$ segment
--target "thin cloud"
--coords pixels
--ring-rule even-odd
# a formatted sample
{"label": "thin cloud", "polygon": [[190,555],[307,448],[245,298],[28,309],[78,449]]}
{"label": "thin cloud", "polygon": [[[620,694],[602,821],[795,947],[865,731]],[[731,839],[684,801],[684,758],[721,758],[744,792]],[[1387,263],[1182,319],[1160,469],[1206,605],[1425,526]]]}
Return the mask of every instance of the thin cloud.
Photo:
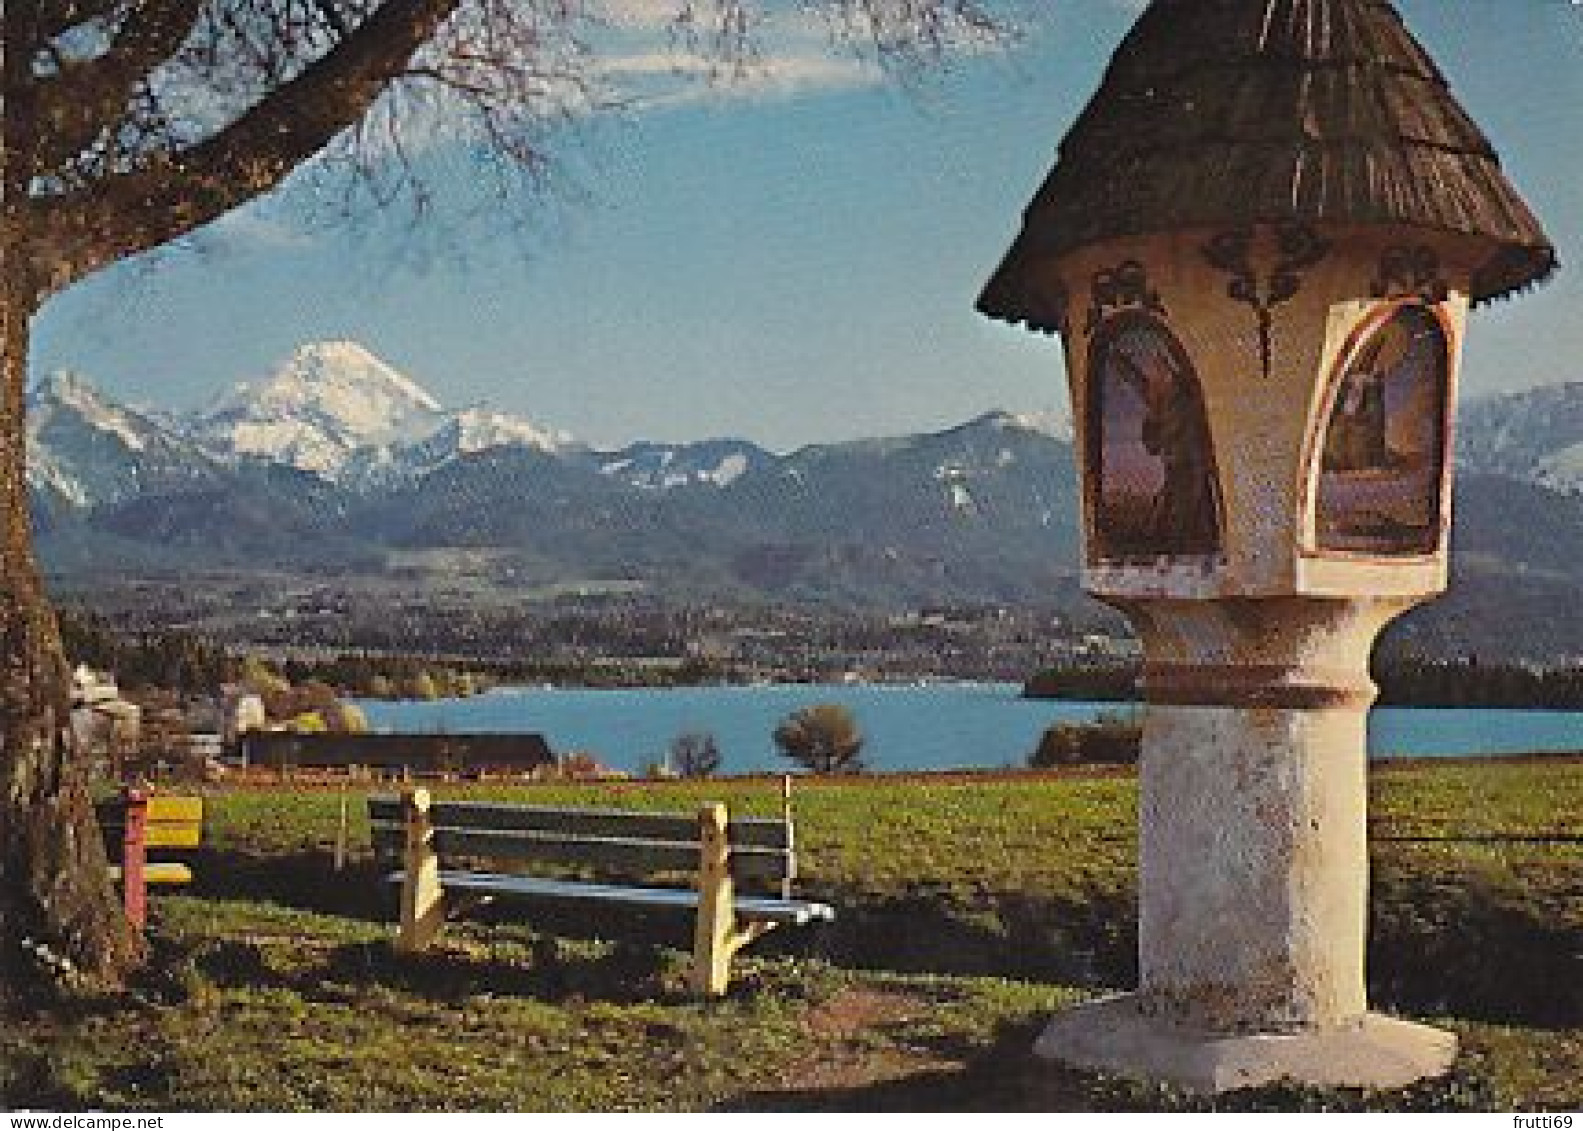
{"label": "thin cloud", "polygon": [[679,104],[772,98],[873,87],[884,81],[879,67],[859,59],[822,52],[799,54],[776,52],[748,61],[735,68],[695,56],[653,50],[603,58],[600,67],[603,79],[636,109],[673,107]]}
{"label": "thin cloud", "polygon": [[[592,43],[598,74],[623,106],[640,111],[683,104],[796,97],[875,87],[886,82],[886,68],[859,42],[846,41],[847,33],[826,14],[798,5],[760,8],[758,23],[748,31],[741,53],[722,58],[677,32],[677,0],[605,0],[596,10],[608,26]],[[1008,42],[964,28],[947,47],[952,55],[967,56],[1003,51]]]}
{"label": "thin cloud", "polygon": [[662,30],[674,26],[679,8],[677,0],[603,0],[591,6],[597,18],[612,27],[633,30]]}
{"label": "thin cloud", "polygon": [[230,252],[265,251],[289,251],[307,248],[314,244],[314,239],[293,217],[271,214],[275,211],[267,201],[225,214],[192,237],[208,251]]}

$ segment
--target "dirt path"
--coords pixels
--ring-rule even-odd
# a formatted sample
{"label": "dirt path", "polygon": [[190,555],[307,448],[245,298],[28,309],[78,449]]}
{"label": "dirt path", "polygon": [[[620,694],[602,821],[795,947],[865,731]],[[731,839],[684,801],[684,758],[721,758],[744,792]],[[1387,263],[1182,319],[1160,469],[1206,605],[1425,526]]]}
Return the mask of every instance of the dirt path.
{"label": "dirt path", "polygon": [[963,1063],[920,1050],[896,1046],[894,1034],[910,1025],[927,1012],[931,1003],[914,996],[865,988],[851,988],[810,1009],[804,1019],[804,1029],[817,1043],[817,1050],[793,1062],[783,1075],[782,1086],[789,1092],[845,1091],[895,1081],[923,1073],[961,1070]]}

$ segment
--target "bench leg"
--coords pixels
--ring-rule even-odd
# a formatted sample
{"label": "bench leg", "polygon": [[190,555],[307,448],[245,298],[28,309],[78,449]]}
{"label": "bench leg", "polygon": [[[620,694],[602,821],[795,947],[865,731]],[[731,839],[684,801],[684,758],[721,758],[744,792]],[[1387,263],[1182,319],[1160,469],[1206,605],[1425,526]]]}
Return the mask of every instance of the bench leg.
{"label": "bench leg", "polygon": [[725,878],[723,892],[711,899],[707,888],[700,902],[695,927],[693,959],[690,975],[690,989],[701,996],[719,996],[725,992],[729,984],[731,959],[736,948],[732,945],[735,928],[730,889],[731,879]]}
{"label": "bench leg", "polygon": [[700,811],[701,860],[698,878],[699,902],[695,928],[693,958],[689,979],[690,990],[699,996],[716,997],[724,994],[729,985],[731,961],[737,951],[773,928],[774,923],[752,922],[739,926],[734,906],[734,884],[730,875],[726,808],[722,805],[711,805]]}
{"label": "bench leg", "polygon": [[148,796],[143,790],[128,789],[123,794],[124,825],[122,863],[120,872],[124,912],[130,924],[138,931],[145,929],[147,916],[146,858],[147,842]]}
{"label": "bench leg", "polygon": [[406,841],[401,902],[401,922],[396,944],[397,951],[412,953],[426,949],[440,931],[445,918],[444,897],[439,878],[439,858],[433,847],[429,811],[430,800],[427,790],[417,789],[403,795],[403,806]]}
{"label": "bench leg", "polygon": [[395,945],[398,951],[413,953],[426,949],[439,934],[445,919],[444,895],[437,874],[437,865],[413,871],[409,867],[403,882],[402,895],[401,922]]}
{"label": "bench leg", "polygon": [[696,924],[694,955],[690,978],[690,988],[697,996],[716,997],[723,995],[729,986],[731,962],[737,952],[775,928],[775,922],[752,921],[738,927],[734,914],[728,914],[722,924],[716,916],[705,917],[700,907],[700,916]]}
{"label": "bench leg", "polygon": [[700,863],[698,877],[699,902],[695,926],[693,960],[690,976],[690,989],[702,997],[722,995],[728,986],[732,953],[731,940],[735,928],[733,881],[729,873],[728,818],[725,806],[713,803],[699,811],[700,839]]}

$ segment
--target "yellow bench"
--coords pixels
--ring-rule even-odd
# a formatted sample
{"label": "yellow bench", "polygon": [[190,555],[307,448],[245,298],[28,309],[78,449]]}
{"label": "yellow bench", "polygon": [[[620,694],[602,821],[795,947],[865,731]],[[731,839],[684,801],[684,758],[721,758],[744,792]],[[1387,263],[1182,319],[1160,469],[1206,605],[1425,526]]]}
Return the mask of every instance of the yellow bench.
{"label": "yellow bench", "polygon": [[121,863],[110,868],[112,878],[122,884],[124,905],[130,922],[141,928],[146,920],[146,889],[149,884],[180,885],[191,883],[194,875],[189,864],[179,861],[149,861],[149,849],[197,849],[201,843],[205,801],[201,796],[155,794],[128,789],[119,800],[99,806],[99,821],[107,841],[107,854]]}

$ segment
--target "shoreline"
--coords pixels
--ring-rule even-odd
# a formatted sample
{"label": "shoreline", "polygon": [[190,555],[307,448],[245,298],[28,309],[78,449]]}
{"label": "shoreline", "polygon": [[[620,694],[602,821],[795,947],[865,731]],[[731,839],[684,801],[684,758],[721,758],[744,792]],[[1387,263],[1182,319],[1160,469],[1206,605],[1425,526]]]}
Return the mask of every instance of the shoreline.
{"label": "shoreline", "polygon": [[[780,771],[769,738],[786,712],[822,701],[852,709],[868,741],[865,751],[875,773],[957,769],[999,772],[1021,769],[1052,725],[1088,723],[1106,715],[1135,716],[1136,705],[1103,700],[1035,699],[1022,696],[1013,682],[963,682],[923,686],[882,684],[798,684],[633,691],[613,698],[587,690],[548,690],[530,685],[505,686],[468,699],[366,702],[371,728],[388,733],[436,731],[543,734],[555,751],[585,751],[610,767],[636,774],[659,762],[677,734],[701,730],[713,733],[727,754],[727,768],[744,773]],[[1494,708],[1384,707],[1372,713],[1370,727],[1372,761],[1583,754],[1583,713]]]}
{"label": "shoreline", "polygon": [[[358,695],[344,695],[345,702],[406,706],[466,702],[495,695],[644,692],[661,693],[700,691],[778,691],[800,689],[899,691],[941,688],[1017,689],[1010,698],[1021,702],[1066,704],[1085,707],[1114,708],[1119,711],[1137,711],[1147,707],[1147,700],[1137,698],[1085,697],[1030,693],[1023,682],[1011,679],[1000,680],[942,677],[912,679],[843,681],[704,682],[676,684],[579,684],[499,683],[465,695],[441,696],[430,699]],[[1381,698],[1369,708],[1373,710],[1488,711],[1583,715],[1583,705],[1509,704],[1395,701]]]}
{"label": "shoreline", "polygon": [[[770,771],[719,774],[701,778],[592,777],[588,778],[514,778],[503,775],[481,780],[416,779],[427,785],[468,789],[593,787],[617,793],[656,790],[695,792],[712,784],[728,788],[757,787],[778,791],[784,778],[792,778],[793,790],[873,786],[966,786],[986,782],[1028,781],[1115,780],[1136,777],[1136,766],[1087,764],[1045,770],[1022,767],[901,770],[873,770],[844,774],[779,773]],[[1376,757],[1368,760],[1369,773],[1420,772],[1445,768],[1479,768],[1495,766],[1583,765],[1583,751],[1572,752],[1477,755]],[[377,790],[396,786],[395,780],[357,780],[324,772],[307,772],[282,782],[276,770],[241,770],[222,782],[210,783],[208,791],[344,791],[351,784]]]}

